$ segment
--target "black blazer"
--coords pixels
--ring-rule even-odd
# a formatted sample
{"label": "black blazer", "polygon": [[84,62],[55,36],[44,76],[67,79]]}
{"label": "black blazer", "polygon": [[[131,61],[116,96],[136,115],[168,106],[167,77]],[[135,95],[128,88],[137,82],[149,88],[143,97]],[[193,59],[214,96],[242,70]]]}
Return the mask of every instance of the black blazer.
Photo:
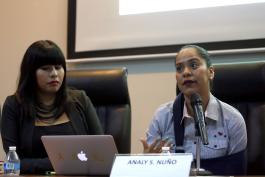
{"label": "black blazer", "polygon": [[[22,108],[20,103],[16,99],[15,94],[7,97],[3,107],[1,125],[1,132],[3,147],[7,154],[9,146],[17,146],[17,152],[20,158],[21,162],[21,173],[41,173],[47,170],[53,170],[50,162],[48,158],[41,158],[37,159],[30,158],[33,150],[32,147],[32,140],[35,122],[34,118],[29,118],[25,117],[22,113]],[[68,89],[67,92],[68,95],[66,105],[66,113],[71,122],[76,135],[89,134],[104,134],[95,110],[89,98],[84,91]]]}

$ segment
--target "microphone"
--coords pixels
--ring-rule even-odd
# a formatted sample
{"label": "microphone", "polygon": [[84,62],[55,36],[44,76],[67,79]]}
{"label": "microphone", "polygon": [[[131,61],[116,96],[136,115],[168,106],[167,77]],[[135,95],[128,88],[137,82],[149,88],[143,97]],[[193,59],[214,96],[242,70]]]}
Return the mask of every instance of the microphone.
{"label": "microphone", "polygon": [[204,145],[208,145],[208,137],[206,128],[205,123],[205,118],[203,109],[202,105],[202,101],[200,95],[196,93],[193,93],[191,96],[191,105],[193,109],[194,113],[195,125],[199,131],[200,136]]}

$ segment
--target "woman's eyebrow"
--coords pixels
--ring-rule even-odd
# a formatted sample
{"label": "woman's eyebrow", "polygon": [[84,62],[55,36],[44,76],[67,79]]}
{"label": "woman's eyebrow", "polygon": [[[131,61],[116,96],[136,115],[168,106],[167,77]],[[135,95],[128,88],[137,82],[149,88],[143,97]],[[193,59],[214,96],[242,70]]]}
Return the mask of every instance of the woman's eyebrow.
{"label": "woman's eyebrow", "polygon": [[190,58],[188,61],[188,62],[193,61],[198,61],[200,60],[196,57],[192,57],[194,58]]}
{"label": "woman's eyebrow", "polygon": [[175,64],[177,65],[189,62],[198,61],[199,61],[199,58],[195,57],[190,57],[192,58],[188,58],[187,61],[179,62]]}

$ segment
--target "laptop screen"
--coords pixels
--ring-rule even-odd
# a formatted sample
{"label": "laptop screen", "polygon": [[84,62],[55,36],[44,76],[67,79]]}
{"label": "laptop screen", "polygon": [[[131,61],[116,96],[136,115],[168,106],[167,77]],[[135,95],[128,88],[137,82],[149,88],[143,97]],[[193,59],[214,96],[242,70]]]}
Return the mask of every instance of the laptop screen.
{"label": "laptop screen", "polygon": [[67,175],[109,175],[111,170],[115,154],[119,153],[118,152],[113,138],[111,135],[58,135],[54,136],[42,136],[41,138],[50,160],[56,173],[56,174]]}

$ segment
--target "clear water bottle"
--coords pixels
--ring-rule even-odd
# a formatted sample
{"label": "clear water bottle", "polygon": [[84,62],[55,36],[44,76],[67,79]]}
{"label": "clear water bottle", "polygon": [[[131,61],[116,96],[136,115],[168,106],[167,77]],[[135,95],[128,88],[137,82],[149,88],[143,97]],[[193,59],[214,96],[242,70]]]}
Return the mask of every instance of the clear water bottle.
{"label": "clear water bottle", "polygon": [[6,156],[4,163],[4,175],[19,175],[20,173],[20,160],[16,152],[16,146],[10,146],[9,149],[9,151]]}
{"label": "clear water bottle", "polygon": [[162,152],[160,152],[164,155],[170,155],[170,147],[166,146],[163,146],[162,148]]}

